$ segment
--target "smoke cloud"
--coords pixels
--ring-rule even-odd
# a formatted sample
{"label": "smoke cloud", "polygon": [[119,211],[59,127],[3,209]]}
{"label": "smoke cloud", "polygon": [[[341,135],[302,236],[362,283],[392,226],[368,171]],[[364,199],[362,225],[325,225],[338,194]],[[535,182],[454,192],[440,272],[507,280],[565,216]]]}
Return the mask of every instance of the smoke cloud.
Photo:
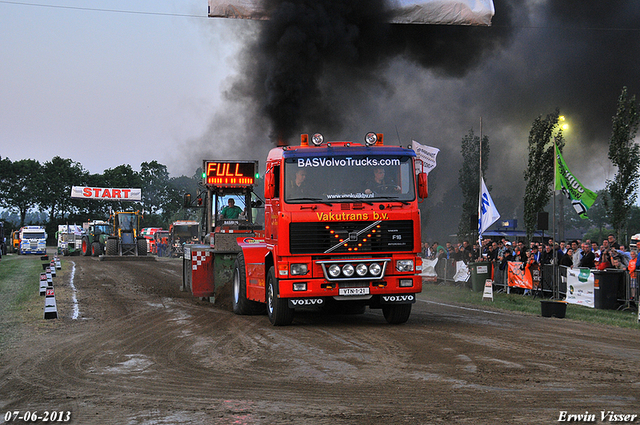
{"label": "smoke cloud", "polygon": [[[438,165],[430,174],[431,207],[453,196],[461,163],[460,142],[471,128],[479,136],[481,119],[491,147],[486,183],[493,187],[492,196],[504,219],[515,218],[522,207],[528,133],[535,118],[559,108],[571,127],[566,133],[565,159],[574,174],[591,190],[603,189],[605,180],[614,176],[607,154],[612,118],[621,89],[627,85],[630,94],[640,94],[640,4],[631,0],[494,0],[496,14],[491,27],[386,24],[387,4],[384,0],[264,0],[273,13],[271,21],[234,23],[238,35],[246,34],[246,41],[239,57],[239,71],[225,93],[228,106],[212,120],[211,131],[201,138],[208,156],[246,157],[253,154],[262,162],[267,150],[282,141],[297,144],[297,134],[321,131],[328,140],[359,140],[368,131],[384,132],[386,143],[408,145],[412,139],[439,148]],[[431,216],[455,216],[455,223],[447,231],[455,234],[459,212],[452,200]]]}

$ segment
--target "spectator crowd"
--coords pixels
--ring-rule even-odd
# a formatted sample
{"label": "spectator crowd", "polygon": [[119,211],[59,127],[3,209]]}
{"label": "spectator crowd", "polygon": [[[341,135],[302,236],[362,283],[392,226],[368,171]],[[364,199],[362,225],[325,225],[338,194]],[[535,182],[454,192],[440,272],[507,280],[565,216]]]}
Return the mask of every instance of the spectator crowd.
{"label": "spectator crowd", "polygon": [[430,260],[439,259],[438,263],[445,262],[455,265],[459,260],[467,264],[472,262],[483,261],[492,263],[494,271],[504,271],[509,261],[521,262],[528,266],[536,265],[540,266],[556,264],[571,268],[585,268],[601,270],[608,269],[628,270],[630,279],[631,299],[635,300],[638,285],[636,275],[637,247],[630,249],[619,244],[612,233],[600,244],[596,241],[588,240],[579,240],[555,242],[551,239],[543,243],[531,242],[527,248],[523,242],[512,242],[504,238],[498,241],[487,239],[482,240],[482,247],[477,242],[472,245],[467,241],[453,244],[447,241],[444,246],[436,242],[431,243],[426,242],[422,244],[422,257]]}

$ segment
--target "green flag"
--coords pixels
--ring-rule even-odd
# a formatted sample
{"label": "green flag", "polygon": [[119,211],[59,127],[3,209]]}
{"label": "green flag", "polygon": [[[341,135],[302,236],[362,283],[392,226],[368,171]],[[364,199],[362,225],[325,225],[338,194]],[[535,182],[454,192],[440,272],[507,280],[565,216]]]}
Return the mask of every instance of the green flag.
{"label": "green flag", "polygon": [[568,168],[556,144],[556,167],[555,190],[561,190],[571,201],[574,208],[581,218],[588,218],[586,214],[595,201],[597,194],[583,186],[572,174]]}

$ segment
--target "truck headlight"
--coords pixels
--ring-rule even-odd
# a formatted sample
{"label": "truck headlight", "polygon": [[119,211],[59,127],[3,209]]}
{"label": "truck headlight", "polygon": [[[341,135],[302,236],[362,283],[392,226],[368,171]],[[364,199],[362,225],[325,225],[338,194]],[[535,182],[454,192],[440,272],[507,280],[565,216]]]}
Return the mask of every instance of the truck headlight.
{"label": "truck headlight", "polygon": [[370,271],[371,275],[376,276],[380,274],[382,269],[381,270],[381,266],[377,263],[372,263],[369,267],[369,273]]}
{"label": "truck headlight", "polygon": [[361,263],[356,266],[356,272],[358,275],[359,276],[364,276],[366,275],[368,271],[368,266],[367,268],[366,264]]}
{"label": "truck headlight", "polygon": [[297,263],[295,264],[291,264],[290,267],[290,274],[293,275],[306,275],[308,271],[308,265],[305,263]]}
{"label": "truck headlight", "polygon": [[354,268],[351,264],[348,264],[344,265],[342,270],[343,274],[347,277],[351,277],[354,273],[355,269]]}
{"label": "truck headlight", "polygon": [[339,266],[335,264],[332,264],[328,269],[328,274],[333,278],[335,278],[339,276],[341,270]]}
{"label": "truck headlight", "polygon": [[413,260],[398,260],[396,263],[396,270],[399,272],[410,272],[414,270],[414,264]]}

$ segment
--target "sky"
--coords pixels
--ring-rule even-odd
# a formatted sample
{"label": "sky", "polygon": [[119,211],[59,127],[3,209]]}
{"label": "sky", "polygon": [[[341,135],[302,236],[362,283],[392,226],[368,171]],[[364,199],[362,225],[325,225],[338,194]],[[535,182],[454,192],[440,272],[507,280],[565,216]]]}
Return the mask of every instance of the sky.
{"label": "sky", "polygon": [[[461,162],[460,141],[471,130],[489,137],[491,151],[486,179],[498,208],[507,219],[523,197],[528,133],[534,120],[559,108],[569,124],[564,157],[573,174],[592,190],[600,190],[615,172],[607,157],[611,121],[622,86],[627,86],[630,94],[640,94],[640,2],[633,0],[494,0],[496,11],[492,27],[394,26],[390,28],[369,23],[383,15],[370,5],[384,5],[384,0],[353,0],[354,8],[343,17],[331,12],[329,20],[300,11],[308,20],[282,14],[271,23],[206,17],[207,0],[94,0],[90,2],[74,0],[0,1],[0,156],[15,160],[31,158],[44,163],[56,155],[76,161],[93,174],[127,163],[138,171],[142,162],[155,160],[167,166],[171,176],[192,175],[203,159],[258,159],[262,167],[268,150],[282,137],[294,145],[301,133],[322,132],[327,140],[361,140],[367,131],[384,132],[386,143],[409,145],[412,140],[439,148],[438,165],[431,175],[431,194],[437,199],[456,185]],[[338,0],[323,0],[330,11]],[[500,206],[499,197],[515,200]],[[293,99],[282,96],[293,91]],[[294,112],[283,117],[281,111]]]}
{"label": "sky", "polygon": [[15,160],[30,158],[45,162],[57,155],[77,161],[93,174],[124,164],[130,164],[139,171],[141,162],[156,160],[171,168],[170,173],[180,175],[188,170],[175,161],[177,151],[186,148],[185,142],[201,135],[219,103],[222,83],[232,69],[233,53],[237,46],[224,27],[225,21],[206,18],[207,0],[101,1],[0,1],[0,85],[0,156]]}

